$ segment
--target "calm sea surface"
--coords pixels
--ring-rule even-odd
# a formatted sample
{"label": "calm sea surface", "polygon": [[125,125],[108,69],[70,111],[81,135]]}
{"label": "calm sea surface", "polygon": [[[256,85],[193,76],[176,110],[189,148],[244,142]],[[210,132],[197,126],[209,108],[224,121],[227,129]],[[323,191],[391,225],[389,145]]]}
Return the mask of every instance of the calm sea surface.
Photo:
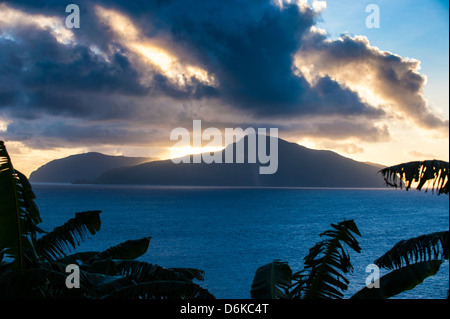
{"label": "calm sea surface", "polygon": [[[400,240],[438,231],[449,230],[449,196],[443,195],[439,196],[423,192],[386,189],[287,189],[148,187],[33,184],[43,222],[40,226],[46,230],[51,230],[73,217],[75,213],[88,210],[101,210],[102,227],[100,231],[83,242],[77,251],[95,250],[100,251],[127,240],[152,236],[149,251],[138,259],[166,267],[190,267],[205,270],[205,281],[199,284],[218,298],[250,298],[250,288],[256,268],[276,259],[286,260],[294,271],[301,270],[303,257],[308,253],[308,249],[321,239],[319,234],[344,219],[354,219],[362,235],[359,241],[363,250],[360,254],[350,253],[354,271],[350,278],[351,284],[346,294],[347,298],[363,287],[367,276],[366,267]],[[447,260],[436,276],[429,277],[413,290],[401,294],[398,298],[446,298],[449,285],[449,268]],[[387,273],[381,269],[381,275]]]}

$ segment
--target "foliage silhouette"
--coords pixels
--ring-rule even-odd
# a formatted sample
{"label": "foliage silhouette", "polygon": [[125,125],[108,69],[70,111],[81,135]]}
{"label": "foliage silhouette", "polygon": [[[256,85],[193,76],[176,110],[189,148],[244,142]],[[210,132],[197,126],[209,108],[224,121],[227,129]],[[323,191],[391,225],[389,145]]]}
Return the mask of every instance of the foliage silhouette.
{"label": "foliage silhouette", "polygon": [[309,253],[304,259],[304,269],[293,274],[288,264],[277,260],[258,268],[255,275],[251,289],[251,298],[309,299],[341,299],[348,287],[349,280],[345,276],[353,270],[346,247],[358,253],[362,250],[361,249],[355,235],[360,236],[359,230],[353,220],[345,220],[337,224],[331,224],[332,229],[324,232],[319,236],[327,238],[315,244],[309,251]]}

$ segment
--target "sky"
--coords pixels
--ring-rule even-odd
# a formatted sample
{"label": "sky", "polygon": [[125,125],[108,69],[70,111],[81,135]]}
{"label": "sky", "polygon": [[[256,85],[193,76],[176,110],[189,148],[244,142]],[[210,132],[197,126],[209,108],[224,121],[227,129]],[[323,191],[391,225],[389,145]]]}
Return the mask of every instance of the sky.
{"label": "sky", "polygon": [[[448,1],[328,0],[205,0],[91,1],[0,1],[0,139],[4,140],[15,167],[27,175],[50,160],[84,152],[95,151],[112,155],[143,156],[162,159],[168,158],[175,142],[170,140],[170,132],[177,127],[192,128],[193,120],[202,120],[202,128],[279,128],[279,137],[315,149],[327,149],[356,160],[391,165],[414,160],[433,159],[449,160],[449,8]],[[77,4],[80,10],[80,28],[68,28],[66,6],[70,3]],[[379,10],[379,25],[369,29],[366,19],[375,17],[365,8],[373,3]]]}

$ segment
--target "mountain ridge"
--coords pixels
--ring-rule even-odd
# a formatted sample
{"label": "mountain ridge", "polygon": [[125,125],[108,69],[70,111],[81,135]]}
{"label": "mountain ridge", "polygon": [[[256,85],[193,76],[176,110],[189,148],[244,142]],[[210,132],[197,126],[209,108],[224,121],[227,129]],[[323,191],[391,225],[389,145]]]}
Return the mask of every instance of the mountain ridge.
{"label": "mountain ridge", "polygon": [[133,157],[106,155],[98,152],[88,152],[86,153],[70,155],[70,156],[50,161],[31,173],[29,178],[30,182],[57,183],[73,183],[77,181],[94,179],[106,171],[119,167],[133,166],[145,162],[151,161],[153,159],[146,157]]}
{"label": "mountain ridge", "polygon": [[[381,176],[377,174],[381,165],[359,162],[328,150],[313,150],[297,144],[280,139],[278,139],[278,169],[276,173],[271,175],[265,175],[259,174],[260,163],[210,163],[192,163],[192,159],[192,155],[185,156],[184,159],[191,158],[191,163],[174,163],[170,160],[159,160],[128,167],[116,168],[99,175],[96,179],[86,182],[93,184],[155,185],[160,186],[238,186],[261,187],[381,187],[385,185]],[[219,152],[222,160],[227,148],[232,147],[236,149],[239,142],[248,143],[245,136],[243,139],[228,146],[223,150]],[[248,152],[244,157],[248,159]]]}

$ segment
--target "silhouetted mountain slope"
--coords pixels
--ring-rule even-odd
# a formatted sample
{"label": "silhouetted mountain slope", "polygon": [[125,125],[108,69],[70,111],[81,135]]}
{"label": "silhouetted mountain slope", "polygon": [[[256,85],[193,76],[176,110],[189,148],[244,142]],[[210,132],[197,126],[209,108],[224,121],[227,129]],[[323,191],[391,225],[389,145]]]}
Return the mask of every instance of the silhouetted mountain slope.
{"label": "silhouetted mountain slope", "polygon": [[[217,186],[247,186],[280,187],[380,187],[384,186],[383,178],[377,174],[379,167],[349,159],[330,151],[312,150],[297,144],[278,139],[278,169],[276,173],[271,175],[263,175],[259,174],[260,163],[222,163],[183,163],[175,164],[170,160],[150,162],[131,167],[114,169],[101,175],[91,183],[104,184],[164,185]],[[248,143],[246,138],[237,143]],[[223,160],[226,150],[220,152]],[[236,143],[229,146],[236,150]],[[249,157],[247,152],[245,158]]]}
{"label": "silhouetted mountain slope", "polygon": [[133,166],[152,160],[149,158],[137,157],[111,156],[93,152],[83,154],[73,155],[65,158],[54,160],[42,166],[31,174],[29,178],[31,182],[71,183],[76,181],[89,180],[95,179],[101,174],[109,170],[120,167]]}

